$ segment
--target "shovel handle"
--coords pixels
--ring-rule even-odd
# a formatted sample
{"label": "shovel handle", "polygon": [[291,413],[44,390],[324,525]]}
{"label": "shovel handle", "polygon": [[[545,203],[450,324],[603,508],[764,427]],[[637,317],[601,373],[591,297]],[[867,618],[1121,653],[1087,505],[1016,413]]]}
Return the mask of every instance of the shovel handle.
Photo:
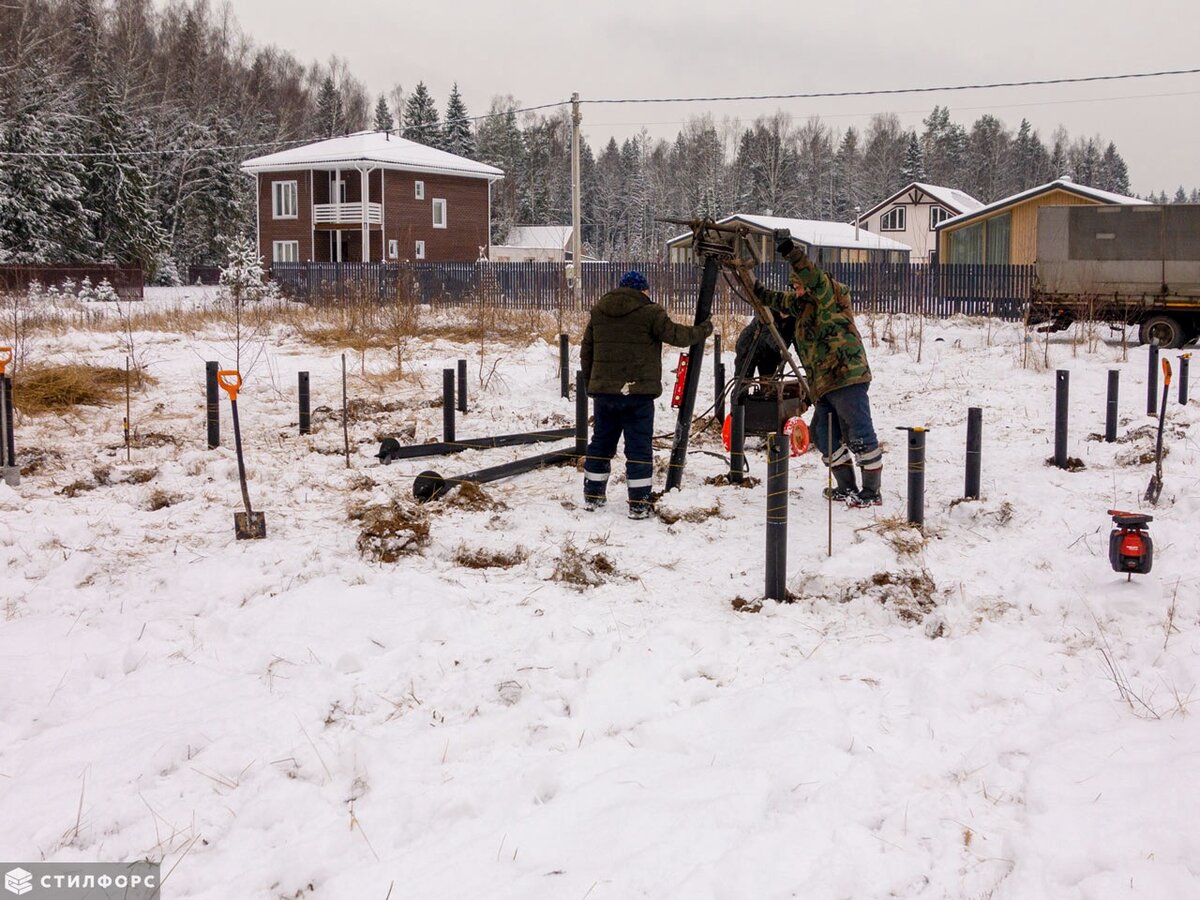
{"label": "shovel handle", "polygon": [[1172,373],[1172,369],[1169,362],[1165,357],[1161,361],[1164,383],[1164,387],[1168,387],[1171,383]]}
{"label": "shovel handle", "polygon": [[4,375],[7,365],[13,360],[13,351],[11,347],[4,346],[0,346],[0,376]]}
{"label": "shovel handle", "polygon": [[228,393],[231,402],[236,402],[238,393],[243,381],[241,374],[238,370],[222,370],[217,373],[218,385]]}

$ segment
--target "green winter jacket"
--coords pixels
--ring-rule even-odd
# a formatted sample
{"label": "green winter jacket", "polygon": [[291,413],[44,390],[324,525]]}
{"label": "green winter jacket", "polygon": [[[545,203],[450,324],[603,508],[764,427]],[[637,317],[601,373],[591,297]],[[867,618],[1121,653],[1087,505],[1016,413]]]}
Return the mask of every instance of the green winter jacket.
{"label": "green winter jacket", "polygon": [[581,345],[581,365],[589,395],[608,394],[643,395],[657,398],[662,392],[662,343],[687,348],[705,339],[714,330],[711,320],[692,326],[674,323],[662,307],[652,302],[643,292],[629,288],[617,288],[607,293],[593,306]]}
{"label": "green winter jacket", "polygon": [[871,377],[864,346],[855,322],[848,289],[830,278],[806,257],[802,249],[796,247],[786,257],[793,269],[792,282],[797,290],[775,291],[756,283],[755,295],[769,308],[795,316],[795,346],[808,377],[814,402],[830,391],[855,384],[869,382]]}

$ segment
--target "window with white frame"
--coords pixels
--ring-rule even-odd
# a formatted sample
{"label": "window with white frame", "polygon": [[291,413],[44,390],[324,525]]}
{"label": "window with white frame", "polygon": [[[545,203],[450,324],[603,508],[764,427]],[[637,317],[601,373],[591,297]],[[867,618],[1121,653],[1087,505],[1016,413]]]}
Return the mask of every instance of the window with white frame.
{"label": "window with white frame", "polygon": [[930,208],[930,230],[935,229],[942,222],[953,217],[953,213],[944,207],[935,205]]}
{"label": "window with white frame", "polygon": [[415,241],[414,258],[417,259],[425,259],[425,241],[421,240]]}
{"label": "window with white frame", "polygon": [[424,182],[419,180],[415,182],[415,200],[423,200],[425,195],[425,187]]}
{"label": "window with white frame", "polygon": [[393,239],[388,241],[388,258],[393,259],[398,258],[398,240]]}
{"label": "window with white frame", "polygon": [[299,262],[299,241],[274,241],[272,247],[272,258],[273,262],[282,263],[292,263]]}
{"label": "window with white frame", "polygon": [[276,181],[272,183],[272,199],[273,219],[293,219],[298,217],[298,181]]}
{"label": "window with white frame", "polygon": [[895,207],[880,217],[880,231],[904,231],[906,226],[905,207]]}
{"label": "window with white frame", "polygon": [[434,228],[447,228],[447,200],[436,198],[432,200],[432,223]]}

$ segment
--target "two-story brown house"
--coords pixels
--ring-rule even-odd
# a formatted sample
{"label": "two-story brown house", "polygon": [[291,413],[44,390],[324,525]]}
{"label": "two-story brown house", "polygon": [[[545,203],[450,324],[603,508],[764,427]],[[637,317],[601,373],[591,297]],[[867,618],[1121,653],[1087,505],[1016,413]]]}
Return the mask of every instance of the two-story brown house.
{"label": "two-story brown house", "polygon": [[490,243],[490,186],[505,175],[497,168],[381,132],[358,132],[247,160],[240,167],[255,178],[257,198],[257,235],[260,254],[266,262],[385,262],[411,260],[474,261],[487,255]]}

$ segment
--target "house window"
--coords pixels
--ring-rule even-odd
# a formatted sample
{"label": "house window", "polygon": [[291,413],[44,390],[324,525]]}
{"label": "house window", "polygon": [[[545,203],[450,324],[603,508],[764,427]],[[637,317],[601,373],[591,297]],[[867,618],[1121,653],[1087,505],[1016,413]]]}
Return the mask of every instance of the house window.
{"label": "house window", "polygon": [[415,200],[423,200],[425,195],[425,186],[423,181],[415,181]]}
{"label": "house window", "polygon": [[935,229],[942,222],[953,217],[952,213],[944,207],[935,205],[930,207],[930,220],[929,222],[931,230]]}
{"label": "house window", "polygon": [[278,263],[292,263],[299,262],[299,241],[274,241],[272,247],[272,261]]}
{"label": "house window", "polygon": [[388,258],[393,259],[398,258],[398,240],[388,240]]}
{"label": "house window", "polygon": [[432,200],[432,223],[434,228],[447,228],[447,203],[445,199],[435,199]]}
{"label": "house window", "polygon": [[293,219],[298,217],[298,181],[277,181],[272,183],[272,197],[273,219]]}
{"label": "house window", "polygon": [[980,264],[984,261],[983,256],[983,247],[984,227],[982,221],[954,230],[947,235],[946,250],[946,262],[950,264]]}
{"label": "house window", "polygon": [[985,262],[989,265],[1009,265],[1011,261],[1011,213],[1004,213],[986,220],[986,258]]}
{"label": "house window", "polygon": [[880,231],[904,231],[906,226],[905,207],[896,207],[880,217]]}
{"label": "house window", "polygon": [[414,259],[425,259],[425,241],[421,240],[415,241]]}

